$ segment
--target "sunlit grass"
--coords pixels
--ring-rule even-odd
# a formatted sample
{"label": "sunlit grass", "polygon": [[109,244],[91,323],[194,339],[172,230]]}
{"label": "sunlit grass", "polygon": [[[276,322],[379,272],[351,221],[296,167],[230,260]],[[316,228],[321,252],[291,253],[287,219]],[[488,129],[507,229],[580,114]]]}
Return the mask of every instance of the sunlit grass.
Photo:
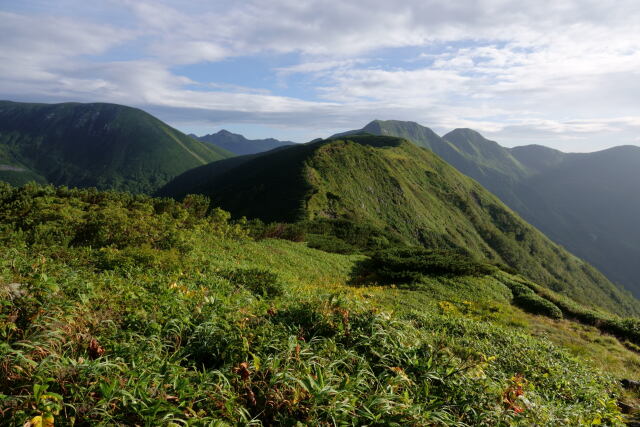
{"label": "sunlit grass", "polygon": [[[511,292],[499,277],[426,277],[414,284],[353,286],[353,269],[364,256],[336,255],[308,248],[305,244],[278,240],[252,241],[240,225],[230,223],[224,215],[208,219],[193,217],[178,205],[161,206],[174,214],[149,221],[141,212],[156,216],[148,200],[113,194],[100,200],[123,214],[109,219],[99,235],[113,243],[103,246],[69,243],[79,224],[63,213],[56,214],[56,229],[51,228],[52,212],[42,217],[32,211],[32,229],[9,229],[0,250],[0,406],[8,425],[54,421],[56,425],[87,424],[152,425],[295,425],[297,421],[312,425],[356,424],[403,425],[541,425],[618,424],[622,421],[616,402],[622,392],[613,374],[637,378],[637,358],[612,338],[594,330],[526,314],[511,305]],[[142,239],[148,232],[154,244],[131,244],[131,239]],[[594,344],[595,351],[586,355],[579,347]]]}

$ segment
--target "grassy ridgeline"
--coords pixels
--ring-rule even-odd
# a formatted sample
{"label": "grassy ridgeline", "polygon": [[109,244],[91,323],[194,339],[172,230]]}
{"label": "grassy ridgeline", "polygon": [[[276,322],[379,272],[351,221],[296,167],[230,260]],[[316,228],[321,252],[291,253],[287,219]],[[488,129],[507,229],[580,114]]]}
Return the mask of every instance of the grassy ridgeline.
{"label": "grassy ridgeline", "polygon": [[[531,337],[526,331],[495,319],[466,315],[440,299],[448,292],[470,299],[469,304],[491,301],[499,312],[521,313],[510,306],[511,290],[494,276],[433,276],[414,288],[414,298],[388,287],[354,287],[346,285],[365,257],[332,254],[308,248],[304,244],[272,239],[253,241],[243,223],[232,223],[223,210],[206,217],[208,200],[191,196],[183,202],[85,190],[29,186],[17,190],[3,185],[0,189],[1,251],[0,264],[0,406],[8,424],[21,424],[38,417],[62,425],[91,423],[229,425],[253,423],[293,425],[298,421],[309,424],[491,425],[504,424],[537,425],[619,424],[622,419],[615,403],[619,390],[614,379],[545,340]],[[412,308],[412,301],[431,301]]]}
{"label": "grassy ridgeline", "polygon": [[[585,305],[594,305],[625,315],[640,315],[640,303],[627,292],[613,284],[591,266],[552,242],[535,228],[528,224],[479,184],[456,170],[432,152],[399,138],[384,136],[353,135],[343,138],[298,145],[258,155],[225,160],[191,170],[172,181],[159,194],[180,198],[189,193],[202,193],[211,197],[215,205],[229,211],[236,217],[259,218],[266,222],[310,222],[331,219],[346,220],[380,230],[384,236],[397,236],[406,243],[440,249],[464,249],[480,260],[505,264],[515,269],[533,281],[564,294]],[[318,242],[318,247],[326,246],[332,242]]]}
{"label": "grassy ridgeline", "polygon": [[565,153],[540,145],[506,148],[470,129],[456,129],[440,138],[430,129],[413,122],[389,120],[385,121],[375,120],[360,130],[350,131],[345,134],[366,133],[404,138],[435,153],[462,173],[474,179],[553,240],[560,243],[572,253],[588,261],[615,283],[621,284],[636,295],[640,295],[640,284],[637,273],[637,261],[640,257],[640,231],[636,225],[640,212],[640,199],[630,196],[637,192],[638,171],[640,167],[640,148],[632,146],[621,146],[593,153]]}

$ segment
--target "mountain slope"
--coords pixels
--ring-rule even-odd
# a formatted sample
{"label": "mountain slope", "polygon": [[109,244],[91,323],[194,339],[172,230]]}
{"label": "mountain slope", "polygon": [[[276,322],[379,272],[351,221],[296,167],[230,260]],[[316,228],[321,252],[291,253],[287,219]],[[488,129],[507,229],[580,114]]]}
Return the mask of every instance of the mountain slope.
{"label": "mountain slope", "polygon": [[[345,218],[379,227],[402,235],[408,242],[429,247],[464,248],[480,259],[503,263],[519,270],[528,277],[553,289],[565,293],[586,304],[596,304],[618,313],[639,313],[638,303],[612,284],[593,268],[565,251],[522,220],[479,184],[463,175],[431,152],[399,138],[364,135],[352,135],[343,138],[296,146],[268,153],[248,160],[191,188],[182,176],[170,184],[174,190],[167,194],[179,197],[188,193],[199,192],[209,195],[215,205],[231,211],[234,215],[273,221],[313,220],[319,218]],[[214,163],[201,169],[215,169]]]}
{"label": "mountain slope", "polygon": [[271,150],[277,148],[294,144],[292,141],[280,141],[272,138],[262,139],[250,140],[239,134],[232,133],[226,130],[222,130],[214,134],[210,134],[202,136],[196,138],[204,142],[210,143],[229,151],[237,155],[245,155],[258,153]]}
{"label": "mountain slope", "polygon": [[535,145],[508,149],[470,129],[457,129],[440,138],[429,129],[412,122],[388,121],[374,121],[361,130],[347,133],[364,132],[403,137],[436,153],[461,172],[475,179],[528,221],[554,240],[594,265],[611,279],[640,296],[640,281],[636,266],[640,256],[639,226],[632,218],[640,218],[640,200],[636,186],[640,169],[640,147],[622,147],[597,153],[583,154],[568,154],[546,147]]}
{"label": "mountain slope", "polygon": [[453,144],[455,148],[463,154],[466,158],[483,167],[490,170],[503,173],[510,176],[521,177],[530,176],[531,170],[524,165],[506,149],[498,144],[497,142],[486,139],[479,133],[473,130],[458,128],[444,135],[443,139]]}
{"label": "mountain slope", "polygon": [[505,149],[494,142],[485,139],[478,133],[469,129],[457,129],[451,132],[444,137],[440,137],[430,129],[414,122],[390,120],[386,121],[375,120],[359,130],[346,132],[343,134],[366,133],[393,136],[407,139],[417,145],[431,150],[462,173],[475,179],[506,203],[513,208],[518,204],[518,199],[513,197],[514,187],[520,178],[529,175],[530,171]]}
{"label": "mountain slope", "polygon": [[32,180],[60,185],[83,187],[94,186],[101,189],[112,189],[136,192],[152,192],[180,173],[197,166],[231,156],[226,150],[194,140],[143,111],[121,105],[97,103],[91,104],[68,103],[60,104],[34,104],[3,101],[0,106],[0,178],[16,185]]}
{"label": "mountain slope", "polygon": [[508,150],[516,159],[536,174],[543,172],[551,168],[559,166],[564,161],[568,154],[562,152],[551,148],[539,145],[529,145],[525,146],[515,147]]}
{"label": "mountain slope", "polygon": [[[640,295],[640,279],[637,274],[640,257],[640,228],[637,223],[640,216],[640,198],[638,194],[638,178],[640,174],[640,147],[625,146],[587,154],[564,154],[562,162],[543,171],[527,180],[526,184],[532,191],[519,193],[519,197],[529,206],[531,222],[538,226],[553,239],[560,243],[579,256],[587,259],[614,281],[623,285]],[[544,201],[543,205],[537,204],[531,195]]]}

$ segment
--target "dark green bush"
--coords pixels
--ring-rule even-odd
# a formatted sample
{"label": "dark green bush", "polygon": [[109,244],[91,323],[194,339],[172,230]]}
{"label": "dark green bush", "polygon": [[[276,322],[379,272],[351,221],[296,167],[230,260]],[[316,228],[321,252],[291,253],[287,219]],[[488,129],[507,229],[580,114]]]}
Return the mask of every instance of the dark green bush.
{"label": "dark green bush", "polygon": [[538,288],[536,292],[540,293],[544,298],[555,305],[562,313],[564,317],[575,320],[583,324],[596,327],[603,332],[611,334],[622,340],[627,340],[636,345],[640,345],[640,319],[634,318],[621,318],[610,314],[597,311],[574,302],[563,296],[551,293],[542,288]]}
{"label": "dark green bush", "polygon": [[210,206],[210,199],[206,196],[198,194],[190,194],[185,196],[182,202],[183,207],[192,215],[196,218],[202,218],[206,215],[209,210]]}
{"label": "dark green bush", "polygon": [[516,275],[519,273],[518,270],[512,267],[502,263],[501,263],[498,262],[493,264],[494,266],[503,271],[512,275]]}
{"label": "dark green bush", "polygon": [[312,248],[321,250],[326,252],[342,254],[356,254],[360,252],[358,248],[334,236],[328,235],[308,235],[308,246]]}
{"label": "dark green bush", "polygon": [[382,283],[414,283],[419,281],[425,276],[480,276],[490,274],[494,270],[491,266],[476,261],[467,255],[456,251],[430,250],[422,248],[396,248],[377,251],[359,265],[357,274],[366,281],[374,281]]}
{"label": "dark green bush", "polygon": [[258,269],[246,269],[226,270],[220,274],[236,286],[240,286],[259,296],[268,297],[274,297],[282,294],[283,286],[276,274],[268,270]]}
{"label": "dark green bush", "polygon": [[404,241],[392,232],[380,229],[374,226],[345,219],[336,219],[322,218],[311,221],[304,221],[296,223],[278,223],[264,224],[261,220],[254,219],[247,221],[246,225],[250,231],[250,236],[257,240],[268,238],[282,239],[297,242],[308,241],[310,247],[328,252],[344,254],[350,254],[365,253],[386,248],[402,246]]}
{"label": "dark green bush", "polygon": [[514,283],[510,285],[510,288],[512,293],[514,297],[525,295],[534,295],[535,293],[531,288],[525,285],[520,283],[514,282]]}
{"label": "dark green bush", "polygon": [[343,219],[337,219],[321,218],[314,220],[301,223],[307,233],[315,235],[323,235],[343,242],[347,245],[354,247],[364,252],[399,246],[403,244],[403,240],[392,232],[382,229],[366,223],[359,223],[351,220]]}
{"label": "dark green bush", "polygon": [[157,268],[163,271],[171,271],[180,268],[180,256],[178,251],[174,249],[166,250],[160,250],[152,248],[146,244],[139,247],[128,247],[121,250],[116,248],[109,247],[103,248],[96,252],[95,259],[96,266],[101,270],[109,270],[120,269],[125,270],[140,266],[146,268]]}
{"label": "dark green bush", "polygon": [[600,329],[604,331],[612,334],[622,339],[626,339],[636,344],[640,344],[640,319],[634,318],[618,318],[614,319],[603,319],[600,324]]}
{"label": "dark green bush", "polygon": [[305,232],[304,227],[298,224],[279,223],[275,223],[259,226],[259,224],[254,222],[253,227],[254,239],[259,240],[269,238],[287,240],[295,242],[301,242],[305,240]]}
{"label": "dark green bush", "polygon": [[563,316],[562,311],[555,305],[551,302],[533,293],[524,293],[517,296],[515,296],[513,301],[517,306],[530,313],[545,316],[556,319],[561,319]]}

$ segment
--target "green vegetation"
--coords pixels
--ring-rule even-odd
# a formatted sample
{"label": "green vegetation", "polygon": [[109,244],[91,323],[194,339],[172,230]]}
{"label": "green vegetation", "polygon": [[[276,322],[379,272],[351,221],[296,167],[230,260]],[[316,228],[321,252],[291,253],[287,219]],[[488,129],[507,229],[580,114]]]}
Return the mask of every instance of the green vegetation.
{"label": "green vegetation", "polygon": [[533,283],[526,284],[543,298],[555,306],[567,317],[589,326],[594,326],[604,332],[615,336],[623,340],[627,340],[636,345],[640,345],[640,320],[636,317],[621,318],[605,311],[584,307],[565,297],[554,293]]}
{"label": "green vegetation", "polygon": [[[308,248],[304,242],[250,238],[254,224],[240,220],[234,223],[226,212],[212,208],[202,196],[188,196],[182,202],[127,194],[29,185],[19,189],[0,184],[0,405],[5,423],[13,425],[54,423],[58,425],[116,424],[127,425],[295,425],[299,422],[311,425],[578,425],[591,424],[620,425],[625,421],[616,404],[623,394],[615,377],[594,367],[597,363],[529,334],[529,329],[541,324],[567,334],[565,323],[545,323],[539,315],[530,319],[510,303],[513,296],[508,283],[525,281],[492,266],[478,276],[472,268],[482,266],[463,254],[403,249],[380,251],[377,260],[422,272],[408,288],[347,285],[366,256],[333,254]],[[627,378],[638,378],[640,367],[627,366],[622,372]],[[603,346],[598,355],[604,360],[607,350]]]}
{"label": "green vegetation", "polygon": [[572,253],[594,265],[612,281],[633,292],[636,296],[640,296],[640,281],[637,274],[637,261],[640,257],[640,230],[636,222],[640,214],[640,198],[633,196],[637,193],[638,171],[640,167],[640,147],[621,146],[599,152],[572,154],[537,145],[512,148],[505,148],[470,129],[456,129],[439,138],[431,129],[413,122],[375,120],[360,130],[347,132],[343,135],[358,133],[401,137],[432,151],[461,172],[476,180],[529,222]]}
{"label": "green vegetation", "polygon": [[343,219],[317,218],[313,220],[301,221],[293,224],[276,222],[276,223],[265,224],[257,218],[250,222],[251,233],[256,239],[275,238],[299,242],[306,241],[310,247],[333,253],[350,254],[357,254],[368,253],[385,248],[403,247],[405,243],[401,236],[390,231],[386,231],[366,223],[359,223],[351,220]]}
{"label": "green vegetation", "polygon": [[375,252],[366,260],[360,264],[361,276],[355,279],[360,283],[409,284],[419,282],[426,276],[481,276],[490,274],[494,271],[490,266],[473,260],[466,254],[460,252],[437,250],[429,250],[422,248],[395,248]]}
{"label": "green vegetation", "polygon": [[436,154],[459,171],[476,180],[512,208],[522,213],[519,204],[515,203],[517,199],[513,197],[514,187],[517,181],[530,175],[533,171],[521,162],[505,148],[493,141],[489,141],[476,132],[470,129],[456,129],[441,137],[436,134],[430,129],[414,122],[391,120],[375,120],[360,130],[347,132],[347,134],[362,133],[377,135],[393,136],[406,139],[421,147],[428,149]]}
{"label": "green vegetation", "polygon": [[530,313],[542,315],[556,319],[560,319],[563,317],[562,312],[559,308],[550,301],[539,296],[533,293],[530,294],[524,293],[514,297],[514,302],[517,306]]}
{"label": "green vegetation", "polygon": [[231,156],[230,152],[187,136],[141,110],[113,104],[80,104],[76,103],[54,104],[33,104],[2,101],[0,105],[0,179],[15,185],[22,185],[30,181],[75,187],[93,187],[139,193],[151,193],[176,176],[192,168]]}
{"label": "green vegetation", "polygon": [[[634,298],[614,285],[593,268],[556,245],[521,219],[476,182],[464,176],[432,153],[395,137],[363,135],[350,135],[346,140],[338,139],[300,145],[239,160],[231,159],[198,168],[176,178],[158,194],[180,198],[189,193],[201,193],[211,197],[213,204],[231,212],[236,217],[258,218],[266,222],[293,222],[302,223],[300,237],[308,230],[309,240],[313,246],[341,253],[353,253],[347,244],[365,252],[401,244],[444,250],[466,250],[473,258],[486,263],[506,265],[535,282],[562,293],[585,305],[596,306],[625,315],[640,314],[640,306]],[[341,231],[336,223],[326,227],[327,221],[345,221],[375,230],[369,243]],[[314,240],[312,236],[314,227],[309,223],[317,225],[324,237]]]}

